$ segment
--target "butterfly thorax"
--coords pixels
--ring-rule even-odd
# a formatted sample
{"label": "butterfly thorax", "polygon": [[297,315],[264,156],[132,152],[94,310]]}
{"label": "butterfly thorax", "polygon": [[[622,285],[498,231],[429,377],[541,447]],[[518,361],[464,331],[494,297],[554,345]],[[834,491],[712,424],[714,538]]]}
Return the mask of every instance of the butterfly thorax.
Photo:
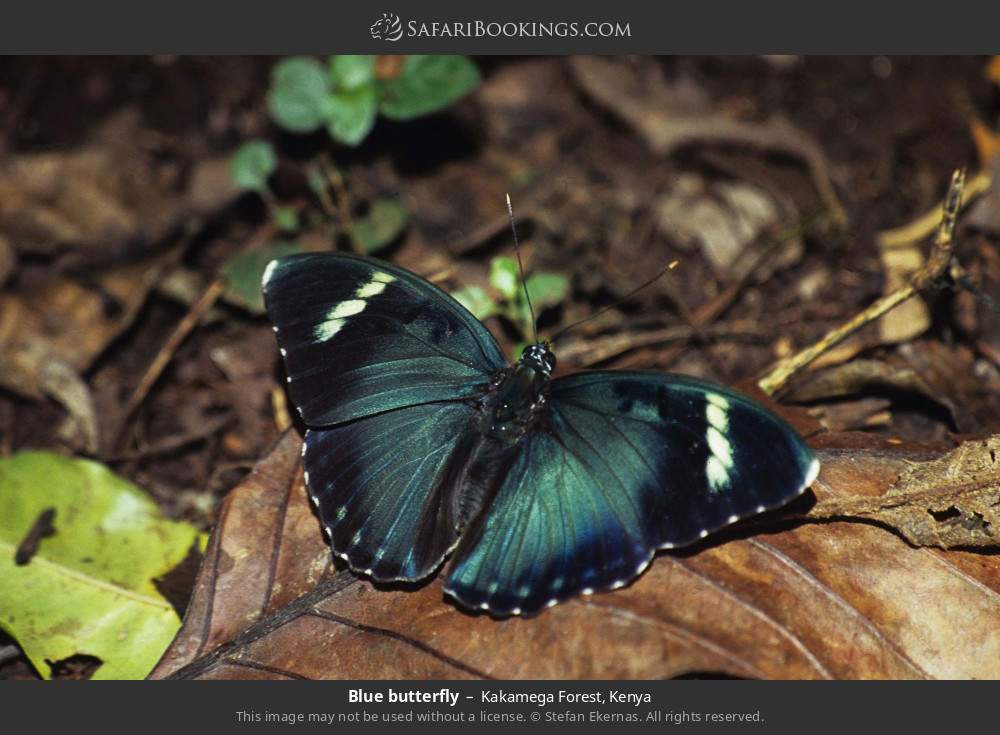
{"label": "butterfly thorax", "polygon": [[551,373],[555,366],[555,356],[544,343],[526,346],[520,361],[498,373],[492,382],[483,403],[484,413],[481,427],[483,433],[507,444],[515,444],[539,417],[544,405]]}

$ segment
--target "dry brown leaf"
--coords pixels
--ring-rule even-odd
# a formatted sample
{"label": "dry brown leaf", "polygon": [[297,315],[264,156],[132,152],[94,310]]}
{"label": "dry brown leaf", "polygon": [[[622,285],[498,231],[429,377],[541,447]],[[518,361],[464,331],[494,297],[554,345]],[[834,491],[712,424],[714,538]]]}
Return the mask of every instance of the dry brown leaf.
{"label": "dry brown leaf", "polygon": [[1000,133],[990,128],[977,118],[972,118],[969,123],[970,129],[970,134],[976,147],[978,158],[982,165],[987,166],[1000,151]]}
{"label": "dry brown leaf", "polygon": [[916,340],[899,347],[891,362],[902,365],[916,373],[921,383],[929,387],[930,392],[925,394],[947,408],[959,433],[966,434],[1000,433],[1000,386],[990,373],[984,373],[976,369],[976,355],[971,349],[962,345],[949,345],[937,340]]}
{"label": "dry brown leaf", "polygon": [[988,79],[998,85],[1000,85],[1000,55],[992,57],[986,67],[985,74]]}
{"label": "dry brown leaf", "polygon": [[1000,465],[997,460],[1000,449],[1000,435],[986,439],[966,442],[940,459],[915,464],[907,469],[884,495],[873,498],[834,498],[821,502],[810,511],[809,515],[816,518],[863,517],[885,524],[899,531],[908,541],[917,546],[934,546],[942,548],[996,548],[1000,543]]}
{"label": "dry brown leaf", "polygon": [[[905,342],[920,335],[930,327],[931,319],[929,310],[922,296],[915,295],[884,315],[878,322],[880,340],[882,344],[889,344]],[[923,267],[925,261],[919,242],[910,242],[904,247],[880,247],[880,258],[884,274],[883,295],[888,295],[907,285],[915,274]]]}
{"label": "dry brown leaf", "polygon": [[51,397],[64,406],[69,414],[68,422],[57,432],[71,445],[92,454],[99,449],[101,434],[90,391],[81,375],[115,338],[131,324],[162,271],[168,255],[161,255],[139,262],[108,269],[88,283],[67,275],[58,275],[47,281],[9,293],[0,293],[0,386],[30,398]]}
{"label": "dry brown leaf", "polygon": [[146,136],[135,110],[116,115],[94,134],[92,142],[82,148],[11,156],[0,167],[0,229],[17,251],[53,255],[68,249],[79,251],[82,262],[107,261],[117,256],[145,251],[161,241],[187,217],[212,213],[239,194],[228,172],[228,161],[209,159],[195,166],[182,189],[178,171],[155,165],[155,157],[140,144]]}
{"label": "dry brown leaf", "polygon": [[[302,488],[297,436],[289,433],[246,481],[229,495],[213,536],[181,631],[152,676],[199,678],[630,678],[669,677],[698,672],[760,678],[1000,678],[1000,562],[997,557],[913,547],[885,528],[857,522],[806,523],[791,527],[776,516],[758,519],[754,536],[744,527],[684,553],[660,555],[642,578],[620,591],[573,599],[531,619],[501,619],[466,613],[444,599],[439,579],[409,588],[379,588],[346,572],[332,573],[327,548]],[[824,468],[814,489],[819,500],[879,497],[914,460],[936,457],[917,447],[874,445],[872,437],[845,435],[841,444],[827,436],[819,453]]]}
{"label": "dry brown leaf", "polygon": [[840,432],[874,428],[890,424],[892,416],[889,410],[891,403],[888,399],[870,397],[854,400],[844,401],[818,406],[810,409],[810,413],[817,418],[826,429],[831,432]]}
{"label": "dry brown leaf", "polygon": [[[718,181],[711,185],[698,174],[686,174],[678,177],[670,190],[658,199],[655,205],[659,229],[681,247],[698,244],[718,277],[732,277],[733,266],[746,247],[765,232],[779,224],[783,214],[774,198],[762,188],[745,182]],[[801,259],[803,248],[800,238],[792,238],[782,245],[780,266],[787,267]],[[785,213],[791,219],[797,218],[794,212]]]}
{"label": "dry brown leaf", "polygon": [[783,394],[784,399],[793,402],[807,402],[825,399],[847,397],[878,386],[917,392],[934,399],[934,392],[914,370],[875,360],[857,359],[845,364],[820,371],[811,372],[792,382]]}
{"label": "dry brown leaf", "polygon": [[17,267],[17,261],[15,253],[8,240],[0,233],[0,287],[4,286],[9,278],[13,275]]}
{"label": "dry brown leaf", "polygon": [[963,221],[963,225],[981,230],[995,237],[1000,233],[1000,186],[992,182],[1000,182],[1000,155],[996,155],[988,164],[988,173],[990,177],[990,185],[985,195],[981,198],[971,207],[967,216]]}
{"label": "dry brown leaf", "polygon": [[623,119],[637,131],[656,154],[666,155],[682,146],[697,142],[735,144],[788,154],[805,162],[820,196],[834,221],[841,225],[846,223],[847,217],[837,197],[831,178],[829,165],[820,145],[810,136],[783,117],[777,115],[761,123],[743,121],[718,112],[690,112],[679,109],[677,92],[656,73],[643,73],[624,63],[593,56],[582,56],[571,59],[571,68],[578,83],[593,98]]}

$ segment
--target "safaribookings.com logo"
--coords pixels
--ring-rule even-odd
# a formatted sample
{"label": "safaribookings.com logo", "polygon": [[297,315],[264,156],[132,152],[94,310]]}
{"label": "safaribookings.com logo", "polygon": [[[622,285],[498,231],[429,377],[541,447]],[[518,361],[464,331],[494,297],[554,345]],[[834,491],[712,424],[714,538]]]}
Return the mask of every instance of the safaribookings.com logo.
{"label": "safaribookings.com logo", "polygon": [[370,31],[372,38],[377,40],[396,41],[402,37],[403,33],[402,25],[399,16],[392,13],[383,13],[380,19],[370,26]]}
{"label": "safaribookings.com logo", "polygon": [[397,14],[384,12],[381,18],[371,25],[370,32],[373,39],[395,42],[401,39],[404,35],[408,38],[496,38],[500,37],[515,38],[564,38],[587,37],[599,38],[616,37],[631,37],[630,23],[620,21],[588,22],[566,21],[538,22],[489,22],[479,21],[423,22],[411,20],[404,25]]}

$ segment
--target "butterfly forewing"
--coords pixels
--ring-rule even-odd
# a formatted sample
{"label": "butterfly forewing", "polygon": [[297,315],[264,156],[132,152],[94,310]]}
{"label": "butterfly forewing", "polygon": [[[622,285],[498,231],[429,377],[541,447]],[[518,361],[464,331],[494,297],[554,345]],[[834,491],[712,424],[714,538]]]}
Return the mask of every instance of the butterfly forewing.
{"label": "butterfly forewing", "polygon": [[265,301],[285,361],[290,394],[307,426],[326,426],[400,407],[459,398],[490,379],[492,373],[506,364],[501,352],[486,328],[448,295],[409,272],[379,261],[356,256],[312,253],[273,260],[265,273],[263,286]]}
{"label": "butterfly forewing", "polygon": [[809,449],[787,424],[756,403],[731,391],[690,378],[656,373],[596,372],[573,375],[552,382],[546,419],[522,441],[525,448],[488,511],[460,543],[445,588],[464,604],[505,614],[529,613],[576,594],[622,586],[642,571],[657,549],[686,545],[729,523],[784,503],[805,491],[819,469]]}

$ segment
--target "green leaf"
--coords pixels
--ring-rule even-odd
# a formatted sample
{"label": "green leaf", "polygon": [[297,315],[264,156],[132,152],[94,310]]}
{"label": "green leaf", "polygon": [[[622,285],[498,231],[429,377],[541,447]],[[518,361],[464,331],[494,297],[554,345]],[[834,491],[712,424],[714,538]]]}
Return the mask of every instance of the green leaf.
{"label": "green leaf", "polygon": [[277,157],[271,144],[262,140],[252,140],[243,144],[234,155],[231,162],[231,173],[236,184],[243,189],[259,192],[265,191],[267,187],[267,180],[277,167]]}
{"label": "green leaf", "polygon": [[240,253],[232,257],[221,266],[220,273],[225,282],[226,289],[223,296],[226,301],[256,314],[264,314],[265,308],[261,287],[264,272],[268,263],[273,259],[300,252],[303,248],[296,242],[274,241],[261,248]]}
{"label": "green leaf", "polygon": [[564,302],[569,290],[569,278],[561,273],[543,272],[530,274],[526,280],[526,287],[532,303],[538,312],[548,307]]}
{"label": "green leaf", "polygon": [[[557,305],[565,299],[569,289],[569,278],[562,274],[549,272],[539,272],[529,275],[524,283],[530,297],[535,317],[541,314],[546,308]],[[534,326],[531,310],[522,290],[518,294],[513,306],[513,310],[524,334],[534,333]]]}
{"label": "green leaf", "polygon": [[[78,653],[96,656],[103,662],[93,676],[102,679],[134,679],[146,676],[179,629],[180,621],[173,607],[157,590],[153,580],[174,568],[200,539],[199,531],[188,524],[166,520],[148,495],[97,462],[63,457],[51,452],[22,452],[0,462],[0,627],[16,639],[39,672],[46,677],[51,671],[46,661],[57,661]],[[15,550],[47,508],[54,508],[54,534],[41,540],[33,557],[24,565],[15,564]]]}
{"label": "green leaf", "polygon": [[491,299],[486,290],[478,286],[472,285],[458,289],[450,294],[478,319],[483,320],[500,312],[499,306]]}
{"label": "green leaf", "polygon": [[334,88],[341,91],[349,91],[372,85],[375,78],[375,55],[336,55],[329,58],[329,75]]}
{"label": "green leaf", "polygon": [[380,86],[381,96],[380,111],[388,118],[399,120],[411,119],[443,109],[477,87],[481,78],[475,63],[463,56],[447,55],[415,55],[408,58],[400,75],[396,78],[383,81]]}
{"label": "green leaf", "polygon": [[368,135],[374,124],[378,108],[377,96],[373,86],[367,86],[354,90],[331,94],[327,101],[328,116],[327,129],[333,139],[355,147]]}
{"label": "green leaf", "polygon": [[491,261],[488,279],[491,286],[499,292],[506,301],[512,302],[517,299],[520,287],[519,268],[516,259],[506,256],[496,256]]}
{"label": "green leaf", "polygon": [[310,57],[290,57],[279,62],[272,71],[272,81],[268,99],[269,112],[277,124],[291,132],[304,133],[312,132],[322,126],[327,116],[327,100],[329,92],[329,85],[327,75],[322,65],[316,60]]}
{"label": "green leaf", "polygon": [[275,224],[279,229],[285,232],[296,232],[299,228],[299,218],[297,210],[293,207],[287,206],[279,206],[272,209],[272,217]]}
{"label": "green leaf", "polygon": [[356,244],[366,252],[375,252],[391,244],[406,227],[409,217],[409,213],[403,204],[396,199],[384,198],[375,201],[366,217],[355,220],[353,224],[352,236]]}

